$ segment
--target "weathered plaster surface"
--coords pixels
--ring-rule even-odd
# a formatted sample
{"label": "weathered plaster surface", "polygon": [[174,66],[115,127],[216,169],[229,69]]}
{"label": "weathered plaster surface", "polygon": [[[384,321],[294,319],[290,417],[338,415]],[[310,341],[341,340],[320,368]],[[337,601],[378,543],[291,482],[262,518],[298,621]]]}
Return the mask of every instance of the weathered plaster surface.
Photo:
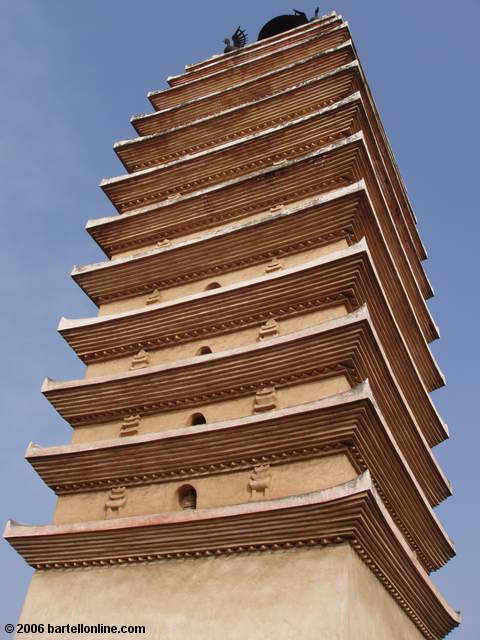
{"label": "weathered plaster surface", "polygon": [[[281,498],[324,489],[355,479],[357,474],[345,455],[341,454],[272,467],[269,472],[271,479],[264,499]],[[193,485],[197,492],[197,508],[214,508],[239,503],[249,502],[252,498],[248,485],[252,469],[218,476],[214,475],[188,480],[188,484]],[[126,504],[117,515],[124,517],[180,510],[178,490],[186,481],[178,481],[128,488],[126,492]],[[110,491],[100,491],[59,497],[53,523],[59,524],[104,519],[105,515],[104,507]]]}
{"label": "weathered plaster surface", "polygon": [[[180,409],[154,415],[142,417],[141,426],[141,433],[149,433],[165,431],[178,427],[191,425],[191,415],[199,411],[205,416],[207,423],[211,423],[251,415],[253,411],[254,395],[231,400],[221,401],[192,408]],[[349,390],[350,386],[345,376],[339,375],[322,380],[300,384],[277,390],[278,409],[315,400]],[[118,437],[122,424],[121,420],[100,424],[95,424],[74,428],[72,436],[72,443],[88,442]]]}
{"label": "weathered plaster surface", "polygon": [[[145,625],[149,640],[191,640],[195,638],[214,640],[257,638],[291,640],[419,640],[423,637],[379,582],[347,544],[323,548],[257,553],[239,556],[159,562],[155,564],[70,571],[38,572],[34,574],[20,620],[60,624],[85,623]],[[142,604],[134,612],[131,606],[132,598]],[[36,634],[36,638],[48,638],[48,634]],[[102,635],[102,638],[118,638],[118,635]]]}
{"label": "weathered plaster surface", "polygon": [[[205,346],[210,347],[213,353],[225,351],[257,342],[260,326],[225,334],[196,340],[186,343],[164,348],[149,352],[151,365],[158,365],[185,359],[198,355],[201,348]],[[279,321],[277,320],[279,335],[283,335],[316,325],[322,322],[336,318],[346,314],[347,310],[343,304]],[[88,366],[86,372],[86,378],[96,377],[129,370],[132,362],[132,356],[125,356],[104,362],[95,363]]]}
{"label": "weathered plaster surface", "polygon": [[[253,266],[221,274],[217,277],[210,277],[162,290],[161,294],[163,301],[177,300],[186,296],[202,292],[211,282],[217,282],[223,286],[237,283],[264,275],[268,261],[263,264],[257,264]],[[339,240],[326,245],[307,250],[297,254],[282,256],[281,261],[285,268],[296,266],[348,247],[346,240]],[[103,304],[99,309],[99,316],[107,315],[143,307],[148,296],[144,294]]]}

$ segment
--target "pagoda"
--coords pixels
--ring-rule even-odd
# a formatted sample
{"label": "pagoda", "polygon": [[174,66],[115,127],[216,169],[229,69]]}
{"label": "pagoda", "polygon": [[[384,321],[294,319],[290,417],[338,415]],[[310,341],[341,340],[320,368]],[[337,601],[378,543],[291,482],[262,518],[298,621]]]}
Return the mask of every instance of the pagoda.
{"label": "pagoda", "polygon": [[434,294],[421,265],[426,256],[408,198],[352,40],[348,23],[334,13],[310,19],[298,12],[270,20],[251,45],[234,39],[225,53],[188,66],[183,74],[168,78],[170,88],[149,93],[154,112],[131,118],[138,137],[114,144],[127,173],[100,183],[119,215],[89,221],[86,229],[106,254],[106,261],[73,268],[73,279],[98,307],[98,318],[60,320],[59,332],[87,367],[85,379],[62,382],[45,379],[43,393],[72,429],[72,444],[45,448],[31,443],[26,458],[58,498],[52,525],[32,526],[8,521],[4,537],[35,570],[20,619],[25,623],[144,625],[147,637],[161,640],[263,638],[399,640],[444,638],[460,621],[460,615],[445,602],[429,577],[456,553],[433,508],[452,493],[431,449],[449,436],[429,394],[445,382],[428,344],[440,336],[425,301]]}

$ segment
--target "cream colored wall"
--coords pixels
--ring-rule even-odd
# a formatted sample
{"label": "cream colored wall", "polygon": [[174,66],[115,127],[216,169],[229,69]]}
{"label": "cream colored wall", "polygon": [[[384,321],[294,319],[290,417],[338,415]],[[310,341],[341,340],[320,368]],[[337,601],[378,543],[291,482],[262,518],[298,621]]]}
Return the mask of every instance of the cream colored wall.
{"label": "cream colored wall", "polygon": [[[217,422],[252,415],[255,396],[249,396],[183,409],[142,417],[138,433],[145,433],[162,432],[181,427],[190,425],[191,416],[197,412],[201,412],[205,416],[207,423]],[[277,408],[283,408],[312,401],[350,389],[349,383],[345,375],[338,375],[321,380],[294,385],[277,390]],[[116,438],[119,437],[122,424],[121,419],[111,422],[74,428],[72,434],[72,442],[77,443]]]}
{"label": "cream colored wall", "polygon": [[357,640],[372,640],[376,639],[393,640],[425,640],[423,636],[418,629],[381,583],[355,553],[352,549],[351,552],[352,557],[349,563],[348,576],[348,601],[347,606],[348,612],[346,633],[345,637]]}
{"label": "cream colored wall", "polygon": [[[227,273],[180,285],[163,290],[161,300],[166,301],[175,300],[186,296],[203,292],[208,284],[215,281],[224,286],[259,277],[265,274],[265,269],[269,261],[233,271]],[[345,239],[324,246],[315,248],[279,259],[285,268],[292,267],[349,246]],[[98,315],[102,316],[138,308],[144,307],[148,294],[104,304],[100,306]]]}
{"label": "cream colored wall", "polygon": [[[126,488],[126,503],[118,512],[118,517],[153,514],[168,511],[181,510],[178,498],[178,490],[182,485],[191,484],[197,492],[197,509],[215,507],[248,502],[252,500],[278,498],[321,490],[353,479],[358,475],[344,453],[330,456],[270,467],[271,483],[263,498],[251,493],[248,484],[252,470],[188,479],[180,481]],[[92,520],[100,520],[105,518],[105,504],[110,494],[110,490],[63,496],[59,497],[54,517],[55,524]]]}
{"label": "cream colored wall", "polygon": [[[87,569],[36,572],[33,576],[21,616],[20,621],[59,625],[69,623],[131,625],[146,625],[146,635],[126,635],[122,637],[143,637],[149,640],[243,640],[253,638],[273,640],[419,640],[423,637],[376,578],[347,544],[322,548],[299,549],[194,559],[163,561],[151,564]],[[45,633],[35,634],[35,638],[53,637]],[[119,634],[105,635],[101,638],[118,638]],[[76,635],[79,639],[88,636]]]}
{"label": "cream colored wall", "polygon": [[[202,346],[209,346],[214,354],[215,353],[248,345],[257,342],[261,325],[251,328],[217,336],[213,336],[178,345],[150,351],[150,366],[159,365],[179,360],[195,357]],[[343,304],[333,307],[283,320],[277,320],[279,334],[283,335],[322,323],[326,321],[347,314],[347,309]],[[129,370],[132,363],[132,356],[114,359],[89,365],[86,370],[86,378],[98,377]]]}

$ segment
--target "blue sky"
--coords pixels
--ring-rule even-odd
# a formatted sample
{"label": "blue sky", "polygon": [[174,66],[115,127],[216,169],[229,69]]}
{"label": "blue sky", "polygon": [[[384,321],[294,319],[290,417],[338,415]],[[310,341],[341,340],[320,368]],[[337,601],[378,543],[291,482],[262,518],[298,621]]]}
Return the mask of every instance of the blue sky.
{"label": "blue sky", "polygon": [[[222,41],[241,23],[254,41],[261,26],[274,15],[290,12],[294,4],[283,0],[254,2],[140,0],[137,4],[122,0],[18,0],[2,3],[0,74],[0,125],[1,283],[2,375],[1,522],[10,517],[22,522],[43,523],[51,521],[55,498],[22,457],[30,440],[46,445],[69,442],[70,428],[39,394],[44,375],[59,379],[83,377],[83,366],[55,330],[60,316],[81,317],[95,314],[94,306],[68,276],[73,265],[102,259],[102,254],[83,229],[86,220],[114,213],[112,207],[97,186],[101,178],[123,173],[111,147],[114,141],[135,135],[128,121],[132,114],[150,111],[146,92],[166,86],[166,76],[182,72],[184,65],[222,51]],[[451,432],[451,440],[435,448],[435,454],[454,486],[455,495],[436,509],[456,545],[458,556],[433,577],[450,604],[462,610],[464,625],[450,636],[456,640],[472,640],[480,638],[478,592],[480,512],[476,474],[479,439],[478,418],[478,255],[479,215],[476,191],[478,172],[480,75],[478,69],[479,0],[423,0],[413,1],[347,0],[320,6],[321,14],[334,9],[348,20],[377,105],[419,221],[419,229],[430,257],[424,264],[437,295],[428,303],[443,336],[432,347],[449,385],[432,395]],[[18,618],[31,571],[5,542],[0,547],[2,572],[0,628]],[[294,5],[312,15],[315,2]]]}

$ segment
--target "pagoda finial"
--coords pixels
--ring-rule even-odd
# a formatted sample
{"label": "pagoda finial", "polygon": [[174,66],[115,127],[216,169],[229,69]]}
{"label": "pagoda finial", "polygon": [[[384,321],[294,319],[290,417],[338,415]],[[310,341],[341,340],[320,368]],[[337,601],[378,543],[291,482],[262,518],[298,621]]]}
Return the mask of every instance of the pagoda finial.
{"label": "pagoda finial", "polygon": [[[262,40],[266,38],[274,36],[307,23],[310,22],[305,12],[293,9],[293,15],[291,14],[279,15],[272,19],[263,26],[258,36],[258,40]],[[319,8],[315,12],[315,19],[318,15]]]}
{"label": "pagoda finial", "polygon": [[225,38],[224,42],[226,46],[223,53],[227,53],[231,51],[237,50],[245,46],[247,42],[247,33],[242,29],[239,24],[235,32],[232,36],[232,40],[233,44],[231,42],[229,38]]}
{"label": "pagoda finial", "polygon": [[297,15],[302,17],[306,20],[304,21],[308,21],[308,19],[306,15],[303,11],[298,11],[300,10],[293,9],[294,16],[295,15]]}

